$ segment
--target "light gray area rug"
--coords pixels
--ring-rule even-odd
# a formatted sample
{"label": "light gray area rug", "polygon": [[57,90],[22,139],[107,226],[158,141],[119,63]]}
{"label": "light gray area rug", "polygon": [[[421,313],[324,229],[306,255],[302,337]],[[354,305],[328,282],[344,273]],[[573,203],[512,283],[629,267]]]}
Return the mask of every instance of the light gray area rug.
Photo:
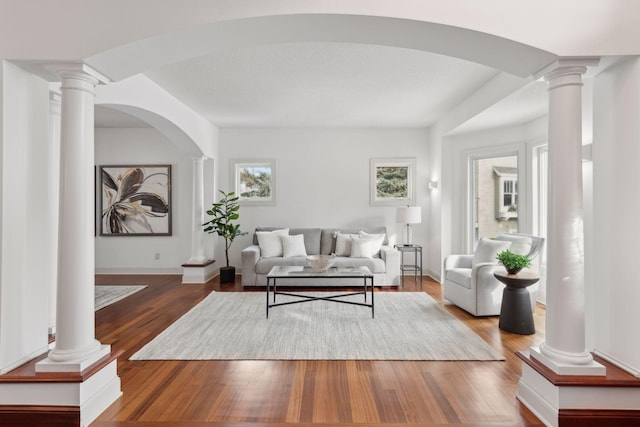
{"label": "light gray area rug", "polygon": [[95,311],[105,307],[123,299],[147,287],[147,285],[133,285],[119,286],[95,285]]}
{"label": "light gray area rug", "polygon": [[[375,293],[375,319],[371,318],[371,308],[325,301],[316,301],[277,307],[270,309],[269,319],[265,318],[266,295],[260,292],[243,293],[214,292],[131,357],[131,360],[456,360],[505,360],[502,356],[425,293]],[[278,295],[278,302],[285,302],[289,297]],[[362,301],[362,296],[350,297]],[[317,292],[304,292],[311,296]]]}

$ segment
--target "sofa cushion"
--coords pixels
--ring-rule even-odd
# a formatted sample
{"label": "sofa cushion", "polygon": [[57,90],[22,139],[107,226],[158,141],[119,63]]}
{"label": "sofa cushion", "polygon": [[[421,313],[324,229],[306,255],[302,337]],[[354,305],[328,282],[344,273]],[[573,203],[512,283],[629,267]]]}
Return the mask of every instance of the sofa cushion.
{"label": "sofa cushion", "polygon": [[361,238],[369,239],[373,239],[373,248],[372,255],[376,257],[380,257],[380,251],[384,241],[386,240],[386,233],[378,234],[371,234],[361,230],[360,235]]}
{"label": "sofa cushion", "polygon": [[[320,250],[321,228],[290,228],[288,235],[297,235],[301,234],[304,235],[304,242],[307,255],[316,255],[320,254]],[[254,234],[254,244],[258,245],[257,234],[258,232],[279,230],[284,228],[282,227],[268,227],[260,226],[256,228],[256,234]]]}
{"label": "sofa cushion", "polygon": [[358,234],[362,231],[371,234],[384,234],[385,236],[383,243],[384,245],[388,244],[387,231],[385,226],[380,226],[376,227],[346,228],[323,228],[321,232],[320,247],[320,254],[328,255],[336,252],[336,233],[339,232],[343,234]]}
{"label": "sofa cushion", "polygon": [[446,280],[455,283],[468,289],[471,289],[471,275],[472,269],[466,268],[454,268],[452,269],[446,270]]}
{"label": "sofa cushion", "polygon": [[300,234],[296,235],[290,235],[281,237],[283,249],[283,257],[307,256],[304,241],[304,235]]}
{"label": "sofa cushion", "polygon": [[283,253],[282,237],[288,235],[289,231],[288,229],[278,229],[280,230],[256,232],[258,242],[261,252],[261,257],[267,258],[270,257],[281,257]]}
{"label": "sofa cushion", "polygon": [[374,245],[375,243],[373,239],[362,238],[358,237],[358,238],[352,240],[351,248],[351,252],[350,256],[353,258],[373,258],[374,250]]}
{"label": "sofa cushion", "polygon": [[478,242],[472,261],[472,267],[479,263],[485,263],[487,262],[498,263],[496,258],[497,254],[508,248],[511,244],[511,241],[500,241],[481,237]]}
{"label": "sofa cushion", "polygon": [[351,256],[352,247],[352,243],[353,239],[360,237],[356,234],[344,234],[337,231],[335,238],[335,250],[334,252],[336,256]]}

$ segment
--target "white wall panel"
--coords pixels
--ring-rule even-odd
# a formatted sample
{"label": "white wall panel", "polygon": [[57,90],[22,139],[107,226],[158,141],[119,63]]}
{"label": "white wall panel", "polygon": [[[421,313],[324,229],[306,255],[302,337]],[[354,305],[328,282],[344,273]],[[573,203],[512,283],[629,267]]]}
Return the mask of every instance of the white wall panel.
{"label": "white wall panel", "polygon": [[[275,158],[277,163],[277,202],[275,206],[242,206],[240,210],[241,229],[252,233],[256,226],[323,227],[349,227],[383,225],[387,227],[391,239],[401,241],[403,228],[395,222],[395,207],[370,206],[369,168],[370,158],[401,157],[415,157],[417,161],[417,204],[423,206],[428,196],[427,131],[423,129],[222,129],[220,133],[220,189],[231,190],[229,166],[230,158]],[[427,210],[423,208],[423,222],[413,226],[413,241],[417,244],[427,244]],[[232,246],[230,257],[233,264],[240,267],[240,251],[251,243],[251,234],[237,239]]]}
{"label": "white wall panel", "polygon": [[638,165],[640,156],[640,58],[634,57],[612,67],[596,77],[594,85],[594,131],[592,155],[593,159],[594,253],[593,257],[595,278],[592,289],[587,295],[587,303],[594,307],[595,311],[589,336],[594,342],[597,351],[639,375],[640,371],[640,341],[637,328],[640,293],[638,282],[637,260],[640,256],[640,236],[638,216],[640,209],[640,169]]}
{"label": "white wall panel", "polygon": [[[192,178],[192,161],[190,156],[178,150],[164,135],[152,128],[98,128],[95,135],[96,146],[95,155],[97,170],[97,211],[100,212],[99,166],[106,165],[171,164],[172,184],[171,192],[172,204],[172,236],[100,236],[100,223],[97,217],[96,258],[96,273],[152,273],[161,274],[165,273],[182,274],[181,265],[187,261],[190,255],[191,236]],[[159,254],[159,259],[154,258]]]}

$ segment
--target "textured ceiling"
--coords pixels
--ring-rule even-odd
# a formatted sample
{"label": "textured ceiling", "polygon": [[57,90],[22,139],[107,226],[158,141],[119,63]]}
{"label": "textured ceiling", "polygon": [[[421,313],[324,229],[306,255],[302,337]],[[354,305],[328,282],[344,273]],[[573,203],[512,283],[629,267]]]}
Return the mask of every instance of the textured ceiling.
{"label": "textured ceiling", "polygon": [[224,127],[428,127],[498,73],[492,68],[450,57],[408,49],[356,44],[324,43],[298,43],[257,46],[233,50],[181,62],[146,72],[148,76],[169,92],[217,126]]}

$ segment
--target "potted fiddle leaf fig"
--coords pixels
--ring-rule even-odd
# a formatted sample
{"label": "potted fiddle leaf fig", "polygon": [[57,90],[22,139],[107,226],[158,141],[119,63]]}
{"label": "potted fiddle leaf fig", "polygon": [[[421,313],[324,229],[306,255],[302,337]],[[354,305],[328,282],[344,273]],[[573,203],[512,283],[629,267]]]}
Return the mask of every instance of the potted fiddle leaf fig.
{"label": "potted fiddle leaf fig", "polygon": [[211,217],[211,220],[203,224],[204,231],[210,234],[216,234],[224,238],[225,244],[225,248],[226,266],[220,268],[220,282],[223,283],[235,282],[235,267],[229,265],[229,249],[235,238],[248,233],[240,231],[240,225],[233,222],[239,219],[239,206],[238,202],[239,198],[234,192],[225,193],[224,191],[219,190],[223,197],[218,201],[213,203],[211,208],[205,212]]}
{"label": "potted fiddle leaf fig", "polygon": [[511,252],[508,248],[498,254],[496,257],[499,263],[503,265],[509,274],[515,274],[519,273],[522,269],[531,266],[531,261],[527,255],[521,255]]}

